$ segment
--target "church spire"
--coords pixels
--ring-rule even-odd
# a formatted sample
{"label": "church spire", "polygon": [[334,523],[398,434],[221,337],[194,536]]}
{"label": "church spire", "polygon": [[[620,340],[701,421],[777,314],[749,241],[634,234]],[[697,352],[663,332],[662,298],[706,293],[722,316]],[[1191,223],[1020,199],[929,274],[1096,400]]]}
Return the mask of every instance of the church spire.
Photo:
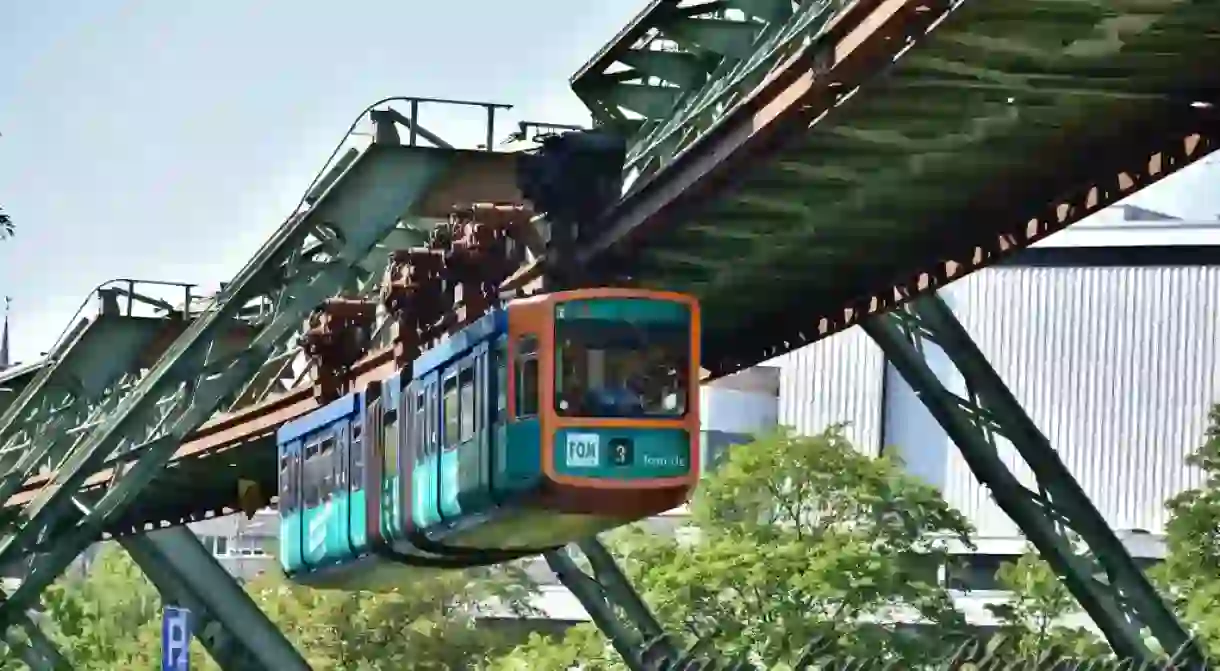
{"label": "church spire", "polygon": [[9,332],[9,312],[11,305],[12,298],[7,296],[4,299],[4,305],[3,324],[0,328],[0,370],[3,370],[11,366],[10,355]]}

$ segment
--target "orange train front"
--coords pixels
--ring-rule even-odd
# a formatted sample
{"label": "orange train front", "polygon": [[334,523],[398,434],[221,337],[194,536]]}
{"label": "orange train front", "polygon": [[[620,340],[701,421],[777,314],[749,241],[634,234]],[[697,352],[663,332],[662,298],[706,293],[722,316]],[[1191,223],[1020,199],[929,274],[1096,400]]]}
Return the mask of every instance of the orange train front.
{"label": "orange train front", "polygon": [[420,356],[411,368],[282,426],[278,435],[280,467],[281,564],[294,581],[320,586],[379,589],[401,585],[404,570],[444,569],[495,563],[549,549],[680,505],[688,499],[700,476],[698,399],[700,319],[697,301],[682,294],[628,289],[583,289],[521,299],[490,313]]}

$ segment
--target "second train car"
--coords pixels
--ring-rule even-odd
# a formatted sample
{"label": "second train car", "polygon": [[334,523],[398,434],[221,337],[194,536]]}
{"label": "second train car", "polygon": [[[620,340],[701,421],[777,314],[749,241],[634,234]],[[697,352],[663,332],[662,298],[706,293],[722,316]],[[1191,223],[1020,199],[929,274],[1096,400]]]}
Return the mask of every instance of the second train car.
{"label": "second train car", "polygon": [[688,499],[699,478],[699,305],[693,297],[669,292],[606,288],[566,291],[516,300],[491,312],[421,355],[410,368],[282,426],[279,431],[281,564],[291,579],[314,586],[378,590],[401,585],[402,569],[451,568],[493,563],[536,553],[678,506]]}

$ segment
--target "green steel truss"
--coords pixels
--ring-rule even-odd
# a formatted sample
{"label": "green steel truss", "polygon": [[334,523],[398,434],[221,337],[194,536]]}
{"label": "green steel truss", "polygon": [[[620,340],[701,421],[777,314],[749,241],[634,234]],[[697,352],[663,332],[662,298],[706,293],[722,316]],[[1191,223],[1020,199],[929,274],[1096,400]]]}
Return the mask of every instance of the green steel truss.
{"label": "green steel truss", "polygon": [[[181,313],[172,314],[173,305],[152,295],[167,288],[184,302],[190,302],[190,285],[130,280],[117,280],[103,284],[83,303],[67,332],[61,337],[20,395],[5,408],[0,420],[0,491],[10,494],[34,471],[51,471],[81,434],[79,427],[87,426],[114,407],[144,368],[156,360],[147,356],[155,341],[183,323]],[[95,298],[100,306],[92,316],[85,315]],[[141,314],[139,308],[153,308],[154,314]]]}
{"label": "green steel truss", "polygon": [[722,117],[825,27],[840,9],[851,3],[841,0],[812,0],[796,3],[786,0],[656,0],[572,78],[572,87],[600,124],[631,128],[636,137],[628,157],[628,169],[642,177],[657,171]]}
{"label": "green steel truss", "polygon": [[[546,554],[545,558],[550,568],[585,608],[595,624],[604,634],[632,671],[652,671],[681,668],[683,658],[645,603],[635,591],[607,549],[595,537]],[[579,549],[585,560],[578,563],[575,553]]]}
{"label": "green steel truss", "polygon": [[309,671],[308,664],[190,530],[184,527],[172,527],[119,539],[122,545],[161,594],[163,603],[187,608],[192,613],[194,634],[205,646],[213,660],[226,671]]}
{"label": "green steel truss", "polygon": [[[272,381],[260,390],[248,387],[268,367],[282,365],[294,349],[298,328],[309,311],[330,295],[367,284],[378,268],[366,266],[375,246],[392,233],[430,184],[453,164],[454,152],[416,147],[373,145],[360,156],[310,210],[286,223],[173,343],[159,360],[142,373],[133,359],[106,352],[107,362],[95,357],[101,348],[83,346],[82,340],[100,319],[59,350],[6,413],[0,436],[22,434],[21,442],[13,441],[12,466],[0,482],[0,497],[6,500],[50,458],[57,467],[50,484],[21,512],[11,532],[0,541],[0,566],[32,553],[30,573],[17,590],[0,603],[0,621],[11,625],[73,558],[101,535],[107,521],[130,504],[168,461],[182,439],[220,409],[227,409],[243,396],[249,402],[276,390],[281,371],[263,377]],[[267,627],[243,626],[244,632],[235,632],[234,623],[259,620],[234,605],[232,590],[194,585],[183,570],[199,572],[207,563],[192,555],[190,544],[172,536],[123,541],[170,597],[195,604],[205,618],[226,623],[224,636],[205,625],[205,637],[237,639]],[[116,473],[93,507],[82,510],[75,494],[89,476],[108,466],[117,466]],[[68,397],[54,384],[56,371],[81,387],[81,380],[102,379]],[[47,407],[41,439],[27,429],[38,408]],[[88,379],[83,374],[108,363],[112,369]],[[69,402],[86,405],[69,416],[61,410]],[[234,645],[211,644],[226,659]],[[217,594],[224,595],[218,604],[206,601]],[[265,668],[302,668],[275,663]]]}
{"label": "green steel truss", "polygon": [[[1141,630],[1146,627],[1164,650],[1192,669],[1205,668],[1200,651],[1055,452],[938,294],[914,300],[891,313],[865,321],[862,325],[959,449],[970,469],[1058,574],[1121,658],[1152,662],[1153,656]],[[947,388],[926,361],[926,347],[935,346],[951,361],[964,382],[965,394],[958,394]],[[1028,465],[1036,482],[1036,491],[1023,485],[1000,457],[996,439],[1007,440]],[[1084,551],[1076,549],[1072,535],[1083,541]]]}

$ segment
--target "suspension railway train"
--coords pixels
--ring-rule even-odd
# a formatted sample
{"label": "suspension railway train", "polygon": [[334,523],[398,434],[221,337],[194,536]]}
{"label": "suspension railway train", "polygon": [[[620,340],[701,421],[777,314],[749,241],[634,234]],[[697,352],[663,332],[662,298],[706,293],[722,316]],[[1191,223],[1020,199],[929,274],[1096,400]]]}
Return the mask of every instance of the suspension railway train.
{"label": "suspension railway train", "polygon": [[419,356],[411,367],[283,425],[278,431],[281,564],[291,580],[318,587],[383,590],[402,585],[404,570],[448,569],[496,563],[541,552],[678,506],[688,499],[699,477],[699,306],[693,298],[677,293],[605,288],[567,291],[515,300],[487,314]]}

